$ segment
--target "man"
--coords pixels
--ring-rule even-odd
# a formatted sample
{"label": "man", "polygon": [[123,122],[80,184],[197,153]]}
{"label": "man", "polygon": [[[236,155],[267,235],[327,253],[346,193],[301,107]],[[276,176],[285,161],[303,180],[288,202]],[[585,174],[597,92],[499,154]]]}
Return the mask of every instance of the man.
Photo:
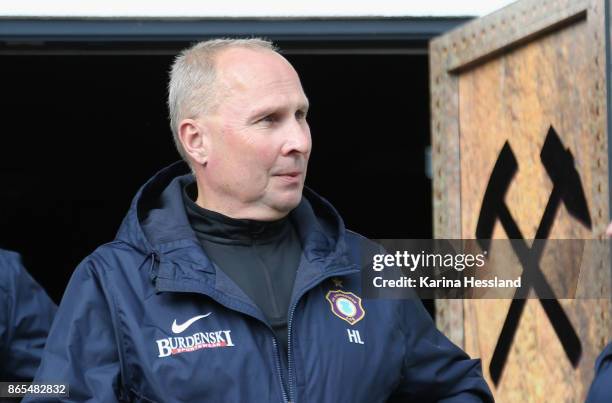
{"label": "man", "polygon": [[473,361],[438,332],[419,301],[361,300],[359,260],[364,247],[375,248],[367,240],[345,229],[341,218],[329,203],[304,186],[312,139],[306,119],[308,103],[296,71],[266,40],[217,40],[200,43],[182,53],[173,64],[169,87],[169,106],[174,142],[193,173],[181,162],[159,172],[139,191],[115,241],[98,249],[77,268],[67,288],[36,380],[69,382],[72,401],[257,402],[281,401],[352,402],[415,401],[476,402],[492,400],[477,361]]}
{"label": "man", "polygon": [[27,272],[23,266],[20,256],[16,253],[0,249],[0,381],[28,381],[32,380],[38,368],[47,336],[56,310],[56,306],[46,293]]}

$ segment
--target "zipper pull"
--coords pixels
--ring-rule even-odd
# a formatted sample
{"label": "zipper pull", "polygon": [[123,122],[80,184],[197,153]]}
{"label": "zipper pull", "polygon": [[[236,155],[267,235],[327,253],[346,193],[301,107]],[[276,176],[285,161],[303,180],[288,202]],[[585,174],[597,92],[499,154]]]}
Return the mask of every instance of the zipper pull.
{"label": "zipper pull", "polygon": [[151,253],[151,259],[150,274],[150,278],[153,283],[155,283],[157,276],[157,267],[156,263],[159,263],[160,261],[158,254],[155,251]]}

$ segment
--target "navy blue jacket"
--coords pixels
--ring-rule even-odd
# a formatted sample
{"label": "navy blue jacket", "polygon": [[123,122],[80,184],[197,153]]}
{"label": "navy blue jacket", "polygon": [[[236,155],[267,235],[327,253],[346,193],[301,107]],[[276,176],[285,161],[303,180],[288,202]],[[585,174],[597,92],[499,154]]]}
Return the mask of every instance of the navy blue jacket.
{"label": "navy blue jacket", "polygon": [[595,368],[595,376],[586,401],[588,403],[607,403],[612,401],[612,343],[607,345],[596,361]]}
{"label": "navy blue jacket", "polygon": [[[401,401],[479,402],[492,400],[477,360],[472,360],[437,331],[419,300],[360,300],[360,248],[371,243],[344,228],[342,220],[330,204],[306,188],[301,204],[290,214],[303,246],[303,256],[297,272],[289,313],[289,360],[287,391],[283,387],[279,347],[271,328],[260,311],[231,280],[208,259],[188,222],[181,196],[181,188],[192,179],[185,164],[177,163],[163,170],[145,184],[136,196],[115,241],[100,247],[80,264],[69,283],[50,334],[37,380],[46,382],[59,381],[70,383],[70,401],[113,402],[117,401],[158,402],[384,402],[393,394],[404,397]],[[329,291],[337,297],[346,296],[333,310]],[[353,324],[345,319],[352,315]]]}
{"label": "navy blue jacket", "polygon": [[21,381],[32,380],[38,368],[47,336],[57,307],[45,292],[27,272],[21,262],[21,258],[17,253],[0,250],[0,380],[9,381]]}

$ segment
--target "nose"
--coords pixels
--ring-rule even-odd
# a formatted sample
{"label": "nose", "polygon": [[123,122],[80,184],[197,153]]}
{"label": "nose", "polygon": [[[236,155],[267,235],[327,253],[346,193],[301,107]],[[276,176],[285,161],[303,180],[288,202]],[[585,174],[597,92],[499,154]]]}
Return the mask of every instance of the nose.
{"label": "nose", "polygon": [[287,138],[282,148],[282,155],[289,155],[293,153],[297,153],[305,155],[309,155],[311,148],[311,138],[309,126],[306,120],[294,120],[287,126]]}

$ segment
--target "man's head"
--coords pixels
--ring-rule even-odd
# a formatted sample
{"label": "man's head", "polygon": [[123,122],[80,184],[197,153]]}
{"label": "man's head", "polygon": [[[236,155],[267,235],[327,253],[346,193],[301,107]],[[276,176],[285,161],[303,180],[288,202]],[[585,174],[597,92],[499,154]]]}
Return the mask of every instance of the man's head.
{"label": "man's head", "polygon": [[198,184],[198,204],[231,217],[264,220],[274,220],[285,216],[300,202],[311,148],[311,139],[306,117],[308,102],[297,74],[288,61],[275,51],[271,43],[257,39],[242,40],[216,40],[199,43],[178,56],[172,68],[169,89],[169,105],[173,134],[179,152],[192,168]]}

